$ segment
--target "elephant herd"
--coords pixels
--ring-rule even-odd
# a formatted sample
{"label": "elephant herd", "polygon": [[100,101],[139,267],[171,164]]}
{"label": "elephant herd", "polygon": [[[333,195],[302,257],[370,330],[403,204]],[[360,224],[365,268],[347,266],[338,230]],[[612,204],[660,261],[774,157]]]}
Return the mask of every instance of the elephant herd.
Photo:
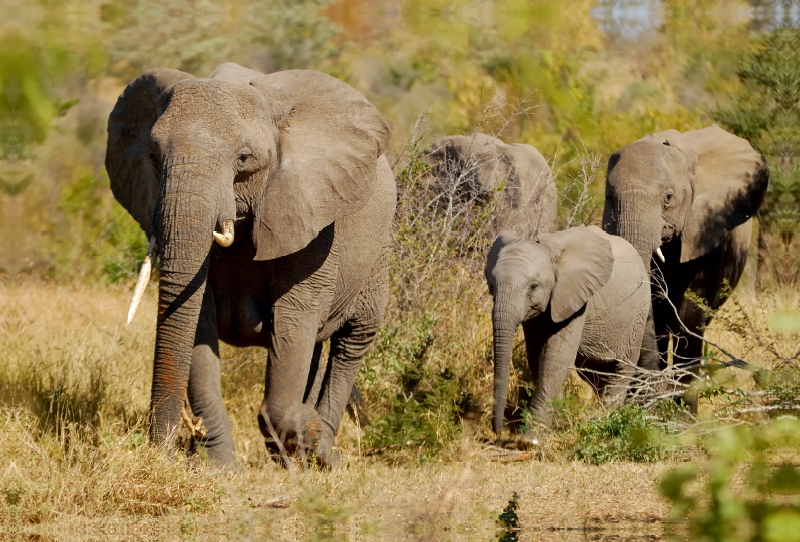
{"label": "elephant herd", "polygon": [[[214,464],[235,464],[233,436],[221,393],[219,340],[237,346],[264,346],[268,351],[264,397],[257,418],[268,449],[275,454],[313,453],[324,466],[338,463],[334,440],[363,359],[377,334],[388,298],[390,241],[397,196],[395,181],[386,154],[391,130],[377,109],[347,83],[313,70],[293,70],[264,74],[226,62],[204,79],[164,67],[147,71],[125,87],[109,118],[106,164],[113,192],[151,240],[148,260],[160,258],[158,309],[150,412],[150,440],[173,447],[187,401],[193,415],[202,418],[205,430],[194,442]],[[766,192],[769,173],[763,158],[745,141],[715,126],[682,133],[672,130],[649,135],[614,152],[609,159],[602,229],[594,226],[555,231],[557,190],[546,161],[532,145],[508,144],[482,134],[441,138],[427,151],[433,174],[444,177],[448,168],[460,169],[471,198],[502,190],[499,208],[489,228],[498,235],[487,257],[486,278],[493,299],[494,361],[494,431],[502,430],[514,334],[521,324],[536,391],[530,408],[543,424],[550,420],[549,408],[573,366],[593,368],[608,376],[591,380],[600,393],[612,398],[626,391],[613,381],[636,365],[655,370],[664,367],[670,333],[682,332],[678,319],[701,335],[708,316],[683,297],[687,288],[719,307],[724,283],[734,287],[741,275],[750,241],[751,220]],[[702,356],[702,341],[693,338],[674,342],[673,359],[691,363]],[[134,311],[150,273],[145,264],[131,303]],[[321,359],[323,341],[331,340],[328,360]],[[667,292],[668,300],[653,295],[656,285]]]}

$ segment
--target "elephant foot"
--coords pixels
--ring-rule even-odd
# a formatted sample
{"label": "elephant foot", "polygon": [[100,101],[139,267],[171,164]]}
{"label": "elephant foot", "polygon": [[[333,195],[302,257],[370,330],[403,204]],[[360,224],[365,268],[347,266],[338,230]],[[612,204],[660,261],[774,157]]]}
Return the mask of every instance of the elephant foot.
{"label": "elephant foot", "polygon": [[531,450],[536,448],[540,446],[541,442],[538,434],[532,433],[526,433],[519,436],[517,440],[517,449],[522,450]]}
{"label": "elephant foot", "polygon": [[323,433],[323,424],[319,415],[314,408],[304,403],[291,408],[275,423],[268,413],[266,399],[262,404],[259,414],[259,426],[264,437],[266,446],[273,458],[286,460],[291,457],[307,457],[309,453],[316,450]]}
{"label": "elephant foot", "polygon": [[336,469],[340,466],[341,460],[341,455],[339,450],[334,445],[334,439],[332,435],[325,434],[318,442],[314,450],[314,454],[319,461],[321,466],[328,469]]}
{"label": "elephant foot", "polygon": [[213,446],[206,443],[198,442],[196,439],[193,446],[195,456],[210,465],[213,469],[217,469],[227,471],[236,471],[240,466],[236,460],[234,452],[229,446],[221,445]]}
{"label": "elephant foot", "polygon": [[534,433],[525,433],[514,438],[506,439],[498,439],[494,441],[494,445],[498,447],[510,450],[529,451],[538,448],[541,444],[541,440],[538,434]]}
{"label": "elephant foot", "polygon": [[603,406],[606,410],[611,411],[615,410],[619,408],[624,404],[626,397],[626,393],[606,393],[601,399]]}

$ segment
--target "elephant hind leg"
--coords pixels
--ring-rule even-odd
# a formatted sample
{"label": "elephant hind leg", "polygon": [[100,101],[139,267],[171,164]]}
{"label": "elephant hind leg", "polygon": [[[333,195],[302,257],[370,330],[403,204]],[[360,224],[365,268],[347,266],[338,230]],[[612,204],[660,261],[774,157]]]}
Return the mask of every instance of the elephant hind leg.
{"label": "elephant hind leg", "polygon": [[337,458],[333,451],[333,442],[347,406],[354,393],[360,395],[354,385],[357,374],[378,332],[388,296],[388,289],[384,283],[372,287],[368,284],[354,303],[354,315],[331,336],[331,342],[329,360],[317,408],[323,423],[323,436],[316,450],[323,462],[329,465],[335,465]]}
{"label": "elephant hind leg", "polygon": [[[321,342],[316,345],[312,359],[307,389],[303,403],[316,407],[319,401],[322,388],[322,384],[328,371],[329,364],[325,363],[321,363],[321,355],[323,343]],[[347,412],[353,421],[364,427],[369,426],[370,422],[365,401],[357,387],[353,385],[350,395],[350,399],[347,405]]]}

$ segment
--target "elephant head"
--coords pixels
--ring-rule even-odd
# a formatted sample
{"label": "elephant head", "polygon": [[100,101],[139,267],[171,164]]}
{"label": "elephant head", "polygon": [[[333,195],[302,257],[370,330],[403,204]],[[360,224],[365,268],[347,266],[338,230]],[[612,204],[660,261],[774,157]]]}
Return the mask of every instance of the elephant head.
{"label": "elephant head", "polygon": [[444,192],[451,191],[461,197],[486,201],[502,186],[502,205],[495,218],[496,230],[511,229],[530,237],[542,231],[551,231],[555,221],[557,194],[551,170],[546,160],[536,148],[530,145],[514,143],[507,144],[495,137],[477,132],[469,136],[459,135],[441,137],[432,144],[426,153],[427,162]]}
{"label": "elephant head", "polygon": [[[168,442],[177,425],[186,388],[195,333],[209,270],[211,253],[235,243],[251,244],[255,260],[274,259],[300,250],[336,219],[356,212],[366,203],[375,185],[377,160],[388,143],[389,129],[378,111],[352,87],[330,76],[315,71],[293,70],[265,75],[227,63],[203,80],[185,73],[163,68],[147,71],[124,89],[109,118],[106,163],[113,193],[145,231],[160,255],[159,303],[151,404],[151,436],[156,443]],[[252,229],[252,238],[236,234]]]}
{"label": "elephant head", "polygon": [[500,139],[478,132],[471,135],[458,135],[441,137],[434,142],[426,153],[428,163],[438,179],[456,180],[459,184],[458,191],[475,198],[480,199],[487,197],[499,184],[506,181],[512,174],[512,165],[504,150],[506,146]]}
{"label": "elephant head", "polygon": [[718,247],[729,231],[748,220],[759,208],[767,188],[769,172],[763,156],[756,152],[747,141],[712,125],[700,130],[681,132],[672,130],[651,134],[614,152],[609,159],[603,225],[607,232],[624,237],[636,248],[648,269],[654,253],[663,261],[662,244],[680,239],[680,263],[701,257]]}
{"label": "elephant head", "polygon": [[494,300],[492,315],[494,343],[494,396],[493,429],[498,433],[502,428],[505,408],[511,358],[515,333],[520,323],[539,317],[545,334],[549,323],[558,324],[567,320],[583,308],[592,295],[607,283],[611,275],[614,259],[610,241],[592,232],[598,228],[581,226],[549,234],[543,234],[533,241],[524,240],[511,231],[501,231],[489,252],[485,274],[490,293]]}

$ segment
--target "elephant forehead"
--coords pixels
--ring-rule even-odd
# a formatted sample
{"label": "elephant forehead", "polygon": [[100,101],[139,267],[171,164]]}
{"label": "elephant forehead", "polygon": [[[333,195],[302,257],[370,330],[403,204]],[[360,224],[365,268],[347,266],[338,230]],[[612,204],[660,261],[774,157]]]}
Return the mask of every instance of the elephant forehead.
{"label": "elephant forehead", "polygon": [[245,118],[261,114],[267,109],[265,101],[258,91],[249,85],[216,79],[187,79],[178,82],[166,90],[159,98],[159,112],[165,115],[177,115],[181,117],[191,117],[195,116],[214,117],[229,119],[238,115]]}
{"label": "elephant forehead", "polygon": [[163,93],[159,98],[159,109],[161,113],[151,131],[152,139],[162,147],[175,147],[183,144],[220,145],[227,143],[238,145],[243,137],[253,142],[274,140],[274,134],[268,133],[272,125],[269,111],[264,101],[252,87],[217,80],[190,80],[188,84],[177,84]]}
{"label": "elephant forehead", "polygon": [[544,251],[532,246],[508,247],[499,253],[497,263],[492,271],[492,276],[499,282],[527,282],[544,279],[552,275],[552,266],[548,256]]}
{"label": "elephant forehead", "polygon": [[681,152],[672,147],[659,143],[648,141],[637,141],[618,150],[609,158],[608,183],[613,186],[620,187],[630,184],[635,184],[637,188],[643,188],[649,185],[657,185],[670,181],[670,170],[674,168],[672,153]]}

